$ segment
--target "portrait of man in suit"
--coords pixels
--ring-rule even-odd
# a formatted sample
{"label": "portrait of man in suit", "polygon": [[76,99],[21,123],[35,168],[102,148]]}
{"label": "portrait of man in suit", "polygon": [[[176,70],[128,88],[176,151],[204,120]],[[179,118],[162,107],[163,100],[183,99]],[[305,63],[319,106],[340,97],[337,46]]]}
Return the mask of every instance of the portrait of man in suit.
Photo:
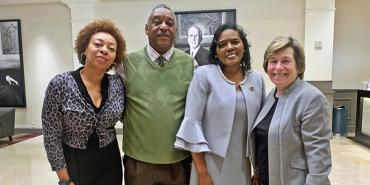
{"label": "portrait of man in suit", "polygon": [[194,26],[190,26],[187,32],[187,39],[189,46],[189,50],[188,48],[185,52],[193,56],[194,59],[196,63],[200,66],[204,65],[209,64],[208,58],[209,52],[209,50],[203,47],[201,44],[203,37],[203,35],[201,30],[198,26],[192,25]]}

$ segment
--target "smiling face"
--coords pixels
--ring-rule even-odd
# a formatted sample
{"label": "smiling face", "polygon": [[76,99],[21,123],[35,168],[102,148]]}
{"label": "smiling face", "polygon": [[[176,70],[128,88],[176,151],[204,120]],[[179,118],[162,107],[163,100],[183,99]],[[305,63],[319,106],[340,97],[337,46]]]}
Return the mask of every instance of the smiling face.
{"label": "smiling face", "polygon": [[116,51],[117,45],[116,41],[113,36],[108,33],[102,32],[98,32],[92,36],[86,49],[84,53],[86,56],[86,61],[85,66],[87,67],[91,67],[105,72],[113,64],[116,57]]}
{"label": "smiling face", "polygon": [[225,66],[225,67],[232,66],[240,66],[241,60],[243,56],[244,50],[244,45],[242,41],[238,32],[232,29],[225,29],[221,34],[218,39],[216,51],[217,57]]}
{"label": "smiling face", "polygon": [[200,31],[195,27],[190,27],[188,31],[187,40],[188,38],[188,43],[191,49],[193,49],[199,46],[200,44],[200,37],[201,39]]}
{"label": "smiling face", "polygon": [[267,65],[267,72],[270,79],[275,85],[277,90],[276,94],[280,94],[290,86],[296,79],[298,77],[297,66],[294,56],[294,50],[290,47],[283,49],[275,53],[274,53],[269,57]]}
{"label": "smiling face", "polygon": [[174,42],[176,35],[176,27],[175,18],[173,12],[168,9],[164,8],[158,8],[153,11],[148,20],[148,22],[145,27],[145,31],[148,36],[150,46],[154,49],[160,54],[163,54],[167,52],[172,46]]}

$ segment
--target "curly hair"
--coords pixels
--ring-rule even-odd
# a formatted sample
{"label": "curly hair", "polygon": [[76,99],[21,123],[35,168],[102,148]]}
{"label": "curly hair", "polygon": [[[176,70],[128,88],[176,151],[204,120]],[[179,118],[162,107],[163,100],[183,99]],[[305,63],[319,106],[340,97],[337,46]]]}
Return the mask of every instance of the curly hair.
{"label": "curly hair", "polygon": [[304,78],[305,66],[305,55],[304,50],[302,46],[295,38],[291,37],[287,37],[279,36],[272,41],[267,48],[264,54],[264,58],[263,67],[266,73],[267,71],[268,62],[271,56],[272,55],[287,48],[292,48],[294,52],[294,57],[296,64],[299,79],[303,79]]}
{"label": "curly hair", "polygon": [[217,54],[216,50],[218,45],[218,42],[219,38],[223,31],[228,30],[226,29],[231,29],[235,31],[239,34],[241,40],[242,40],[244,47],[244,51],[243,56],[240,62],[241,62],[242,69],[245,71],[249,71],[251,68],[251,63],[250,61],[251,59],[249,47],[250,47],[249,43],[246,37],[248,35],[243,31],[242,27],[239,26],[235,24],[223,24],[218,27],[214,33],[213,39],[210,47],[209,60],[211,64],[221,65],[220,66],[221,68],[225,68],[221,61],[217,58]]}
{"label": "curly hair", "polygon": [[[75,45],[74,50],[76,53],[81,64],[85,66],[85,59],[82,54],[86,49],[93,35],[97,33],[102,32],[107,33],[113,36],[113,37],[116,41],[117,45],[116,53],[116,57],[114,61],[114,64],[120,65],[123,61],[125,59],[126,45],[125,39],[123,37],[121,32],[114,24],[111,20],[107,19],[98,19],[88,24],[83,28],[80,31],[75,41]],[[108,70],[112,68],[113,64]]]}

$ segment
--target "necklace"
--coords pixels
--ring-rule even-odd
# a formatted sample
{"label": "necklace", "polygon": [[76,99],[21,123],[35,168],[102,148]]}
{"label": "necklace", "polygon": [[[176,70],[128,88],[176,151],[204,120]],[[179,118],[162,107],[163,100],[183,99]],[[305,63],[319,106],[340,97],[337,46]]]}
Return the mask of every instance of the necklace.
{"label": "necklace", "polygon": [[[220,66],[218,65],[217,64],[220,73],[223,79],[228,83],[232,85],[235,85],[235,82],[232,81],[227,78],[222,71]],[[240,85],[244,84],[247,78],[246,72],[244,72],[244,79],[238,84]]]}

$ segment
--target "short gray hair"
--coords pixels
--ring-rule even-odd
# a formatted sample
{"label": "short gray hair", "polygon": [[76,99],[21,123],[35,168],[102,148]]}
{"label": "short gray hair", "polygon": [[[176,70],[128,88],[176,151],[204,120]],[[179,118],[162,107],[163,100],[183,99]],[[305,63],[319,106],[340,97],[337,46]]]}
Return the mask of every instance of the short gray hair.
{"label": "short gray hair", "polygon": [[153,13],[156,9],[163,8],[168,9],[173,15],[175,23],[176,25],[176,17],[172,9],[168,6],[164,4],[160,4],[156,5],[152,8],[147,17],[147,24],[149,24],[150,19]]}

